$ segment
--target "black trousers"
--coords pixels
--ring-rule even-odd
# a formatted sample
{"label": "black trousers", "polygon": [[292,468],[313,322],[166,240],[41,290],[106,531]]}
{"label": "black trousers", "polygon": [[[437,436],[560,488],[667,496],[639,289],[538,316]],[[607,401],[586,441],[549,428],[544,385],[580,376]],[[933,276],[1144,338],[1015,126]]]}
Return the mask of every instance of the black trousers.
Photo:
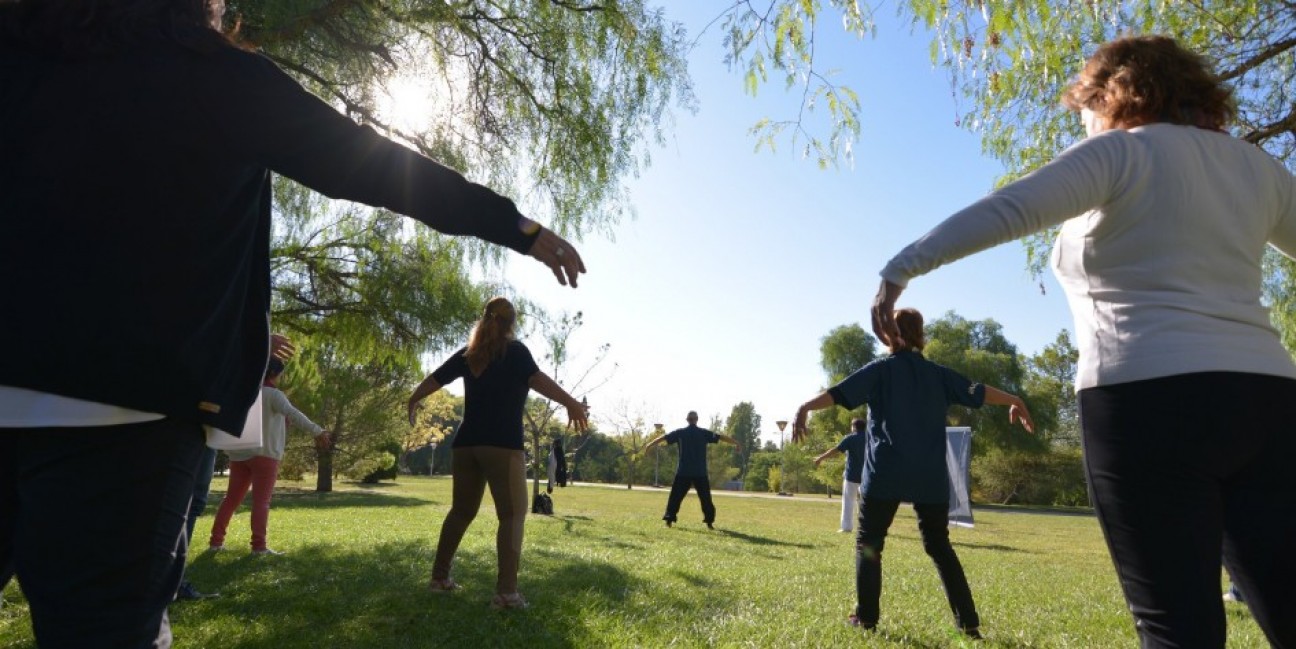
{"label": "black trousers", "polygon": [[[863,626],[877,625],[880,615],[879,605],[882,577],[882,555],[886,537],[899,505],[899,501],[865,497],[861,503],[857,537],[856,574],[857,606],[855,614]],[[937,567],[949,605],[960,629],[973,629],[981,624],[963,568],[949,540],[948,525],[948,502],[930,504],[914,504],[924,549]]]}
{"label": "black trousers", "polygon": [[1296,472],[1291,467],[1296,451],[1296,380],[1240,373],[1214,372],[1175,376],[1081,390],[1079,400],[1087,476],[1094,505],[1143,648],[1191,647],[1222,648],[1226,644],[1225,614],[1220,593],[1221,555],[1273,647],[1296,648]]}
{"label": "black trousers", "polygon": [[171,635],[166,613],[182,574],[185,556],[184,526],[205,437],[199,425],[162,421],[106,427],[74,428],[0,429],[0,566],[11,563],[29,604],[37,643],[42,649],[170,647]]}
{"label": "black trousers", "polygon": [[705,523],[709,524],[715,522],[716,510],[712,498],[709,480],[708,476],[683,476],[677,474],[674,479],[663,520],[674,522],[681,506],[682,502],[690,487],[695,489],[701,504]]}

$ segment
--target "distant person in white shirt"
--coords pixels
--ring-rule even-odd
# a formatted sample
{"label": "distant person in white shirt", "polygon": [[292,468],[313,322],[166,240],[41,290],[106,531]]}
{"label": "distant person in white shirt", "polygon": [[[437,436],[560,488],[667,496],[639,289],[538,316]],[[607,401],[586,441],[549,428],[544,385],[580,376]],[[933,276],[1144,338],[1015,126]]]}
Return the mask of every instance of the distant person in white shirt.
{"label": "distant person in white shirt", "polygon": [[873,330],[885,345],[898,338],[893,305],[910,280],[976,251],[1060,225],[1050,261],[1072,307],[1080,356],[1076,377],[1087,477],[1092,499],[1143,647],[1225,647],[1226,619],[1219,592],[1222,552],[1258,623],[1274,647],[1296,647],[1296,551],[1296,484],[1289,465],[1296,452],[1296,436],[1287,406],[1296,402],[1296,367],[1261,302],[1262,259],[1268,246],[1296,258],[1296,180],[1289,169],[1257,146],[1224,132],[1235,111],[1232,93],[1201,58],[1165,36],[1120,37],[1098,48],[1064,97],[1064,105],[1078,112],[1089,136],[1037,170],[960,211],[900,252],[886,265],[873,313]]}
{"label": "distant person in white shirt", "polygon": [[331,442],[328,432],[313,422],[294,407],[283,392],[275,386],[285,366],[276,358],[272,358],[268,365],[262,390],[262,444],[258,448],[226,452],[230,459],[230,475],[227,492],[215,517],[209,543],[210,550],[223,550],[227,527],[231,518],[251,487],[253,498],[251,521],[251,548],[254,555],[282,554],[267,547],[267,533],[270,504],[280,464],[285,451],[287,422],[314,435],[317,448],[327,448]]}

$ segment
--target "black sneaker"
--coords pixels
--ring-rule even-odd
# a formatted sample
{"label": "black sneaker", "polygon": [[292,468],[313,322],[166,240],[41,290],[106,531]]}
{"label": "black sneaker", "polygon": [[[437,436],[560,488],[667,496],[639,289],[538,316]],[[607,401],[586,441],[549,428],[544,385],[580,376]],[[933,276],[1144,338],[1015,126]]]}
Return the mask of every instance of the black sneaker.
{"label": "black sneaker", "polygon": [[712,522],[706,522],[706,525],[709,530],[713,530],[715,529]]}
{"label": "black sneaker", "polygon": [[671,528],[673,524],[674,521],[673,521],[669,519],[664,519],[665,521],[666,527]]}
{"label": "black sneaker", "polygon": [[961,633],[965,636],[973,640],[982,640],[983,637],[979,631],[979,627],[969,627],[967,628],[962,628]]}
{"label": "black sneaker", "polygon": [[175,601],[196,600],[215,598],[220,596],[216,593],[210,593],[204,594],[197,590],[191,583],[186,580],[179,587],[174,599]]}

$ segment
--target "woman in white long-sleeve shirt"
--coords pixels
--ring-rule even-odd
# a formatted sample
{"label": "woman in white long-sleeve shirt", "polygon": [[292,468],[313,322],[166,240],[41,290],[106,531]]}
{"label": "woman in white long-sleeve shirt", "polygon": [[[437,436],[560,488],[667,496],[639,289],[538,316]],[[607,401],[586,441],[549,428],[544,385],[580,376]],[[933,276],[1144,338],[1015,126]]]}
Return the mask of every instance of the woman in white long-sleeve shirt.
{"label": "woman in white long-sleeve shirt", "polygon": [[1073,311],[1080,356],[1076,381],[1091,495],[1144,647],[1224,647],[1225,617],[1219,595],[1221,548],[1256,618],[1274,647],[1296,647],[1296,484],[1284,464],[1296,455],[1296,432],[1282,404],[1296,403],[1296,368],[1261,303],[1262,257],[1268,244],[1289,257],[1296,256],[1296,180],[1288,169],[1257,147],[1223,132],[1234,111],[1230,94],[1199,57],[1164,37],[1129,37],[1106,43],[1089,60],[1063,102],[1082,116],[1089,136],[1043,167],[957,213],[899,253],[886,266],[873,314],[873,328],[885,345],[897,333],[892,315],[895,301],[910,279],[985,248],[1061,224],[1051,261]]}
{"label": "woman in white long-sleeve shirt", "polygon": [[251,516],[251,547],[254,555],[281,554],[267,547],[268,519],[271,499],[276,481],[279,465],[284,455],[288,423],[307,430],[314,436],[317,447],[327,447],[330,441],[327,431],[313,422],[293,406],[284,393],[276,387],[278,379],[284,368],[283,362],[271,358],[262,389],[262,444],[259,448],[226,452],[230,459],[230,478],[227,492],[214,520],[209,545],[213,549],[223,549],[226,531],[231,518],[241,503],[250,487],[253,497]]}

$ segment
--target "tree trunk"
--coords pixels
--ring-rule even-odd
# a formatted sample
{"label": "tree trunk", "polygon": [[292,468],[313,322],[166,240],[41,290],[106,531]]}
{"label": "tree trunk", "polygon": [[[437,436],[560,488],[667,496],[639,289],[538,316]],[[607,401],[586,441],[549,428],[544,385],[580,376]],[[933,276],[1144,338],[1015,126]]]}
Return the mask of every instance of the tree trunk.
{"label": "tree trunk", "polygon": [[316,493],[330,493],[332,489],[333,465],[333,449],[317,450],[317,460],[318,468]]}

